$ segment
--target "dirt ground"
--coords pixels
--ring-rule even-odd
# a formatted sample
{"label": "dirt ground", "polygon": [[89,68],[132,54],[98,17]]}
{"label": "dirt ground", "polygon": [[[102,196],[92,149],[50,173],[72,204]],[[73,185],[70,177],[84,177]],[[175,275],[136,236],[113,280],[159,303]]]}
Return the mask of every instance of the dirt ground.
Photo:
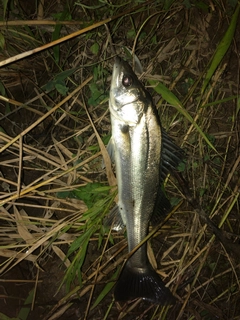
{"label": "dirt ground", "polygon": [[[86,280],[86,294],[81,296],[81,290],[73,290],[79,286],[78,280],[73,281],[70,287],[71,297],[67,292],[65,283],[61,286],[67,267],[61,256],[65,256],[78,231],[79,224],[68,236],[52,238],[48,244],[43,243],[32,254],[41,257],[34,262],[29,259],[23,259],[8,271],[2,273],[0,280],[0,312],[7,317],[0,319],[57,319],[61,320],[70,319],[198,319],[240,319],[239,295],[239,258],[226,251],[217,239],[209,245],[208,257],[203,263],[205,268],[199,269],[202,259],[197,259],[175,279],[178,299],[175,307],[163,311],[144,301],[122,304],[114,303],[113,290],[94,308],[88,307],[89,301],[95,301],[105,286],[106,278],[97,282],[98,278],[88,275],[98,270],[97,261],[101,255],[103,244],[99,247],[97,236],[90,241],[83,268],[83,281]],[[152,42],[147,42],[146,38],[138,44],[137,53],[145,71],[151,68],[153,77],[159,76],[168,88],[181,72],[185,73],[172,90],[181,102],[191,93],[191,85],[204,71],[219,43],[227,30],[233,9],[230,5],[221,4],[222,12],[215,2],[208,6],[208,0],[196,6],[196,1],[178,1],[169,11],[162,9],[154,18],[147,21],[143,31],[152,35]],[[228,194],[212,219],[217,225],[226,211],[224,204],[240,190],[235,188],[239,180],[239,166],[236,161],[239,157],[239,113],[235,113],[236,98],[223,99],[239,95],[239,71],[240,23],[238,18],[235,36],[221,66],[222,70],[211,95],[213,101],[220,100],[219,104],[209,113],[203,108],[201,125],[213,141],[219,155],[211,158],[211,151],[207,152],[203,142],[190,135],[184,148],[188,156],[188,165],[192,168],[199,166],[199,172],[190,169],[185,172],[185,177],[189,178],[192,195],[199,196],[201,205],[207,210],[214,207],[217,190],[225,192],[224,185],[236,193]],[[38,96],[39,100],[28,105],[39,112],[34,113],[24,108],[1,101],[0,106],[0,126],[10,138],[15,137],[61,100],[60,95],[43,97],[37,90],[50,81],[59,71],[46,53],[35,55],[0,70],[0,79],[6,88],[5,95],[10,99],[24,103]],[[192,240],[194,249],[189,261],[207,246],[213,232],[191,213],[191,206],[185,202],[152,241],[155,262],[166,282],[170,280],[167,276],[170,268],[164,258],[164,254],[174,246],[178,235],[183,240],[172,250],[172,267],[180,266],[185,256],[184,245]],[[59,178],[55,183],[40,187],[38,191],[4,204],[2,214],[16,215],[15,206],[18,211],[24,210],[43,234],[62,221],[68,221],[78,210],[82,213],[86,207],[84,202],[78,199],[60,199],[56,196],[50,199],[51,191],[64,186],[67,180]],[[53,145],[53,137],[61,141],[89,124],[86,113],[79,116],[73,106],[73,114],[59,125],[55,125],[62,115],[62,111],[50,116],[23,138],[24,146],[47,152]],[[140,11],[120,22],[118,33],[114,28],[114,23],[109,24],[112,43],[108,42],[109,46],[132,48],[135,41],[130,32],[142,25],[149,13]],[[1,197],[9,187],[11,192],[16,192],[18,175],[18,147],[14,145],[0,154]],[[22,241],[17,237],[14,223],[10,218],[1,220],[0,259],[1,269],[9,258],[9,240],[12,236],[12,245],[16,244],[16,251],[23,250]],[[61,66],[64,71],[73,67],[77,54],[87,56],[86,64],[94,64],[96,59],[103,60],[105,55],[91,56],[89,50],[97,39],[89,36],[86,40],[86,53],[81,53],[82,48],[76,39],[71,40],[71,49],[76,51],[70,54],[67,50],[68,44],[60,45],[63,57],[67,62]],[[28,186],[54,167],[50,162],[32,160],[28,157],[22,170],[22,186]],[[165,106],[161,111],[163,125],[172,131],[172,135],[179,145],[190,126],[185,119],[177,120]],[[99,161],[82,166],[74,183],[79,184],[108,180]],[[98,144],[93,132],[87,128],[78,139],[68,140],[63,146],[74,154],[80,149],[90,153],[89,147]],[[106,102],[105,110],[93,105],[88,107],[101,136],[111,133],[109,115]],[[224,229],[237,237],[229,239],[238,250],[239,240],[239,202],[238,198]],[[9,20],[24,15],[36,20],[36,6],[22,0],[15,9],[9,7]],[[109,281],[116,270],[114,263],[118,261],[118,245],[123,247],[120,256],[127,253],[125,235],[113,233],[115,238],[114,257],[108,276]],[[44,7],[46,18],[62,11],[64,6],[59,2],[51,1]],[[11,56],[23,51],[22,45],[14,44],[14,38],[6,46],[4,54],[0,54],[0,60],[6,59],[11,44]],[[194,94],[184,105],[192,117],[196,115],[198,103]],[[103,95],[108,96],[113,59],[107,61],[108,74],[104,84]],[[67,156],[67,151],[60,148],[48,157],[53,162],[63,154]],[[91,76],[91,71],[83,69],[72,81],[78,82],[78,77]],[[45,43],[52,41],[50,36],[42,26],[41,36]],[[94,12],[85,8],[83,12],[93,18],[101,20]],[[157,62],[157,69],[153,69],[154,57],[158,57],[159,49],[161,53],[161,63]],[[175,197],[177,188],[173,182],[168,195]],[[107,29],[99,29],[99,45],[103,48],[102,35]],[[185,298],[191,288],[194,297],[184,304]],[[159,102],[161,97],[150,88],[154,101]],[[192,288],[191,281],[199,270],[199,279]],[[48,210],[52,205],[56,206],[60,205],[47,218]],[[112,244],[108,243],[105,249],[112,253]],[[31,156],[30,152],[25,148],[22,156]],[[61,36],[74,30],[65,28]],[[206,178],[209,165],[212,176]],[[39,103],[45,99],[46,109]],[[177,197],[185,200],[180,191]],[[32,47],[38,47],[41,43],[33,43]],[[79,18],[80,8],[74,19]],[[208,280],[210,286],[203,287]],[[108,260],[108,256],[103,257],[104,262]],[[85,91],[86,97],[92,94]],[[234,119],[233,114],[237,115],[238,119]],[[79,122],[74,121],[78,115]],[[202,231],[201,241],[198,237]],[[54,66],[51,71],[48,66]],[[101,117],[101,122],[96,122]]]}

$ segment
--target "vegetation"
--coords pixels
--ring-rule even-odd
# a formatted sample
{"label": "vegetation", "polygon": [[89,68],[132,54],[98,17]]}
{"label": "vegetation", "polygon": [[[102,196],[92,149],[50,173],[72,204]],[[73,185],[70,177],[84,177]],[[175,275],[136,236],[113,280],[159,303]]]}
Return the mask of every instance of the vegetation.
{"label": "vegetation", "polygon": [[[194,319],[240,319],[240,292],[239,275],[240,258],[239,189],[240,184],[239,115],[240,106],[239,91],[239,59],[240,41],[239,16],[240,4],[237,0],[221,1],[170,0],[148,1],[108,1],[52,0],[46,1],[0,0],[0,235],[1,311],[0,318],[7,319]],[[173,210],[157,229],[151,230],[149,252],[152,263],[176,297],[178,302],[173,306],[155,306],[141,300],[119,304],[114,301],[112,289],[127,255],[126,233],[114,232],[104,226],[103,219],[117,200],[116,179],[106,148],[111,132],[108,104],[108,97],[113,61],[116,54],[131,60],[134,55],[140,60],[143,70],[141,78],[153,96],[163,125],[176,142],[185,150],[187,158],[185,167],[165,182],[166,192],[174,206]]]}

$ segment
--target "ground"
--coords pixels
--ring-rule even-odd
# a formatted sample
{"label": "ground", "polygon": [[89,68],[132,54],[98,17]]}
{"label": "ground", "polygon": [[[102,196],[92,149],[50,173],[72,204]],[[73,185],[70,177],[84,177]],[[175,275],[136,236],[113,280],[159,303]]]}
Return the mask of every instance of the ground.
{"label": "ground", "polygon": [[[122,3],[118,1],[109,2],[51,1],[45,2],[13,1],[1,2],[0,43],[0,61],[5,62],[0,69],[0,219],[0,274],[0,319],[150,319],[240,319],[239,248],[239,162],[239,61],[240,33],[237,1],[166,1]],[[132,49],[143,67],[142,79],[156,103],[162,124],[173,139],[186,153],[186,164],[180,170],[180,177],[174,176],[166,180],[166,192],[174,209],[152,238],[149,253],[151,262],[175,296],[175,306],[157,306],[141,300],[122,303],[115,302],[112,288],[127,255],[126,232],[113,232],[103,226],[103,220],[116,200],[114,166],[103,164],[102,159],[106,153],[104,147],[110,138],[111,128],[108,107],[108,97],[114,57],[116,53],[131,62]],[[29,51],[53,42],[58,41],[56,46],[27,55]],[[21,53],[23,57],[15,62],[7,63],[7,58],[16,57]],[[110,17],[117,17],[99,26],[95,24]],[[83,34],[74,35],[81,29]],[[61,40],[68,35],[66,42]]]}

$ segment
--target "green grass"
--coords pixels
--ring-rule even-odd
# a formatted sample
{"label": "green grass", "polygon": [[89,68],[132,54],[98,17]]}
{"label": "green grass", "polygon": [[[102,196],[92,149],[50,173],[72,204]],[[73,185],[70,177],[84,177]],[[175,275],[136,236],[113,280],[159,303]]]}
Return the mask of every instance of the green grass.
{"label": "green grass", "polygon": [[[23,319],[30,319],[38,308],[38,281],[44,281],[50,255],[64,274],[53,284],[58,298],[46,306],[45,318],[66,316],[67,312],[77,312],[81,303],[81,318],[86,319],[233,319],[239,319],[239,203],[239,68],[238,64],[239,38],[239,2],[204,1],[110,2],[97,1],[83,2],[65,1],[53,8],[51,0],[43,6],[24,6],[9,0],[0,3],[0,46],[1,50],[0,95],[0,194],[1,216],[0,241],[1,273],[3,278],[27,261],[32,267],[34,284],[28,291],[27,308],[22,301]],[[143,68],[142,80],[153,96],[163,125],[180,146],[186,151],[187,161],[183,171],[184,183],[173,177],[166,181],[166,191],[171,201],[177,205],[160,229],[152,231],[149,252],[152,262],[177,298],[177,304],[172,307],[155,306],[138,301],[119,305],[114,301],[112,288],[127,255],[126,234],[114,232],[103,227],[103,219],[116,200],[114,169],[105,148],[111,133],[108,99],[113,60],[116,54],[132,59],[130,55],[135,54]],[[102,157],[106,165],[102,169]],[[29,302],[34,310],[28,308]]]}

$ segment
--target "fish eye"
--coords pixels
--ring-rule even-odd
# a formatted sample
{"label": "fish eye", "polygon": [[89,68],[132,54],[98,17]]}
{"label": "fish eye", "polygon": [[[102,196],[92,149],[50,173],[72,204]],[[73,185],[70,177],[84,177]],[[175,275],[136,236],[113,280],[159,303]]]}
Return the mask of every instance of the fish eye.
{"label": "fish eye", "polygon": [[129,75],[125,75],[127,76],[123,76],[122,83],[124,87],[128,87],[132,85],[133,81],[132,77]]}

